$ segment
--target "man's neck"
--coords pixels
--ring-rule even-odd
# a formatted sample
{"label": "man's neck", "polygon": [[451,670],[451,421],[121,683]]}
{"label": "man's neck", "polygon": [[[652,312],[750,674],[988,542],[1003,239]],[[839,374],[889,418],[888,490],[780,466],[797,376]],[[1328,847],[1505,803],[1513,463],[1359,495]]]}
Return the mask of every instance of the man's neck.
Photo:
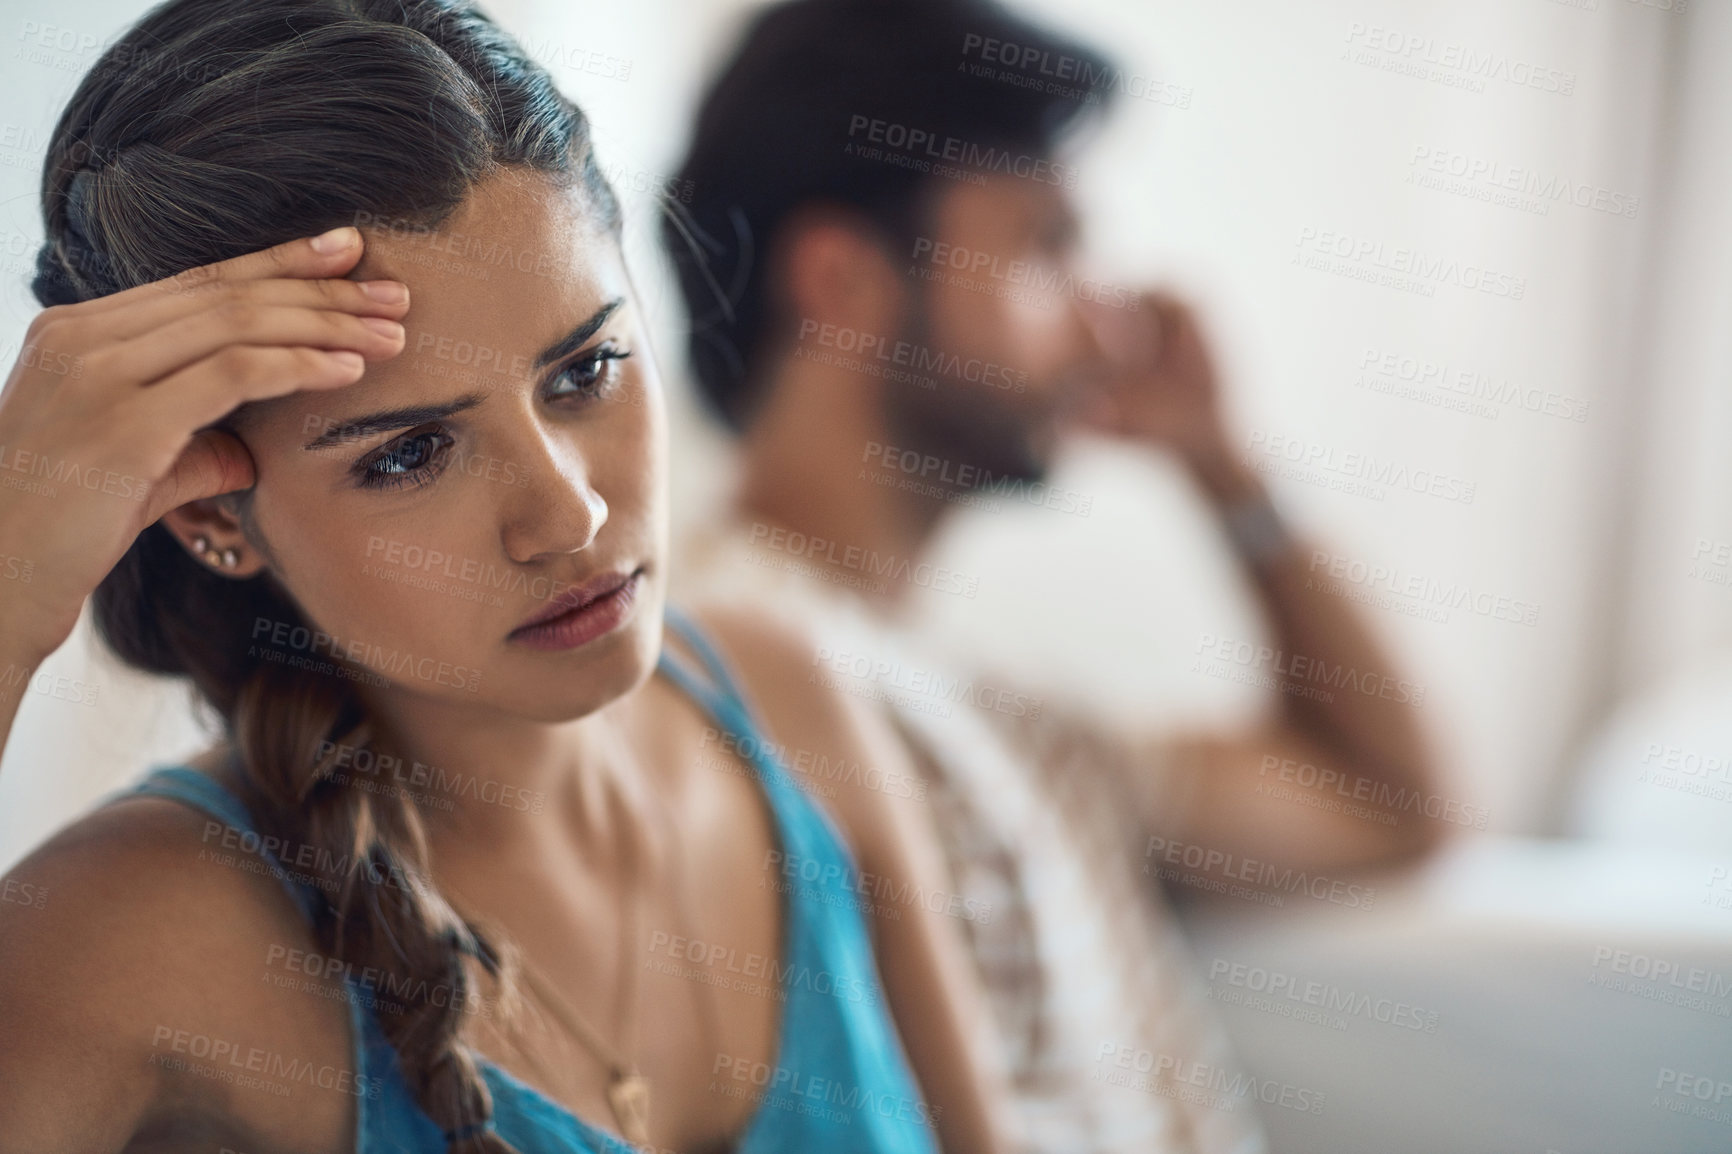
{"label": "man's neck", "polygon": [[[747,522],[803,536],[803,550],[816,538],[826,543],[800,558],[808,563],[857,572],[861,557],[917,560],[930,541],[946,508],[945,503],[883,482],[902,479],[873,465],[869,446],[877,446],[881,455],[886,433],[876,390],[880,382],[860,380],[845,370],[794,361],[773,388],[774,404],[759,414],[741,444],[743,471],[738,497],[738,515]],[[898,601],[903,582],[886,582],[871,598]]]}

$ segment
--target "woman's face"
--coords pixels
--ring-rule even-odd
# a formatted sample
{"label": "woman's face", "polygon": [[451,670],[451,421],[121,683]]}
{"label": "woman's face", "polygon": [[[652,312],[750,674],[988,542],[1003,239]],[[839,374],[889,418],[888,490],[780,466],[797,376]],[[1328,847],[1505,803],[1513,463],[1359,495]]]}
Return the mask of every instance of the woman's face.
{"label": "woman's face", "polygon": [[[390,360],[370,362],[358,384],[335,391],[300,393],[237,412],[233,425],[257,464],[250,519],[278,578],[325,637],[309,637],[273,622],[252,622],[253,642],[267,659],[329,663],[340,657],[382,675],[398,692],[554,722],[589,713],[647,678],[660,649],[666,536],[665,425],[660,385],[616,241],[587,218],[579,193],[559,191],[538,174],[512,169],[480,185],[438,231],[362,226],[366,250],[353,279],[397,279],[410,286],[404,352]],[[524,625],[569,607],[558,599],[594,581],[610,587],[628,577],[626,588],[578,615],[536,630]]]}

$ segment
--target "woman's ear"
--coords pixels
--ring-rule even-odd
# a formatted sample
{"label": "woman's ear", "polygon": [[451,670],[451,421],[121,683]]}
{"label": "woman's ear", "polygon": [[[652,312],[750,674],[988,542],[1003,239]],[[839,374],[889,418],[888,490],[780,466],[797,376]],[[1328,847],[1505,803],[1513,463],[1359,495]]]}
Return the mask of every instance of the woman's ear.
{"label": "woman's ear", "polygon": [[160,523],[201,563],[226,576],[250,579],[266,567],[268,560],[259,548],[249,542],[241,507],[257,475],[250,453],[234,432],[224,429],[206,429],[198,432],[180,455],[167,478],[156,486],[155,499],[169,504],[159,515]]}
{"label": "woman's ear", "polygon": [[175,507],[161,517],[160,522],[188,551],[197,561],[224,576],[242,579],[255,576],[267,567],[267,558],[248,542],[231,494],[218,497],[198,499]]}

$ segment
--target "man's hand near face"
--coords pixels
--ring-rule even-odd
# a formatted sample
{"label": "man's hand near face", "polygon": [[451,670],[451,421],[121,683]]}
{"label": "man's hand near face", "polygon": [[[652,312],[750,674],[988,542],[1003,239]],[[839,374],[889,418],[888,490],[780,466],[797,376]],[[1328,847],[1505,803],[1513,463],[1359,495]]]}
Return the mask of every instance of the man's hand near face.
{"label": "man's hand near face", "polygon": [[1085,426],[1100,432],[1128,438],[1177,454],[1204,490],[1219,500],[1235,500],[1255,495],[1259,488],[1254,474],[1233,456],[1221,407],[1219,381],[1208,344],[1196,315],[1186,302],[1169,292],[1146,291],[1139,296],[1137,309],[1119,309],[1090,303],[1085,314],[1103,354],[1100,374],[1083,410]]}
{"label": "man's hand near face", "polygon": [[[1283,525],[1257,472],[1234,454],[1222,409],[1219,380],[1203,331],[1190,305],[1171,293],[1151,290],[1140,295],[1136,310],[1088,304],[1083,311],[1101,354],[1079,406],[1083,427],[1176,454],[1215,511],[1244,566],[1269,625],[1272,647],[1322,668],[1344,668],[1395,679],[1399,674],[1358,607],[1307,579],[1308,547]],[[1264,776],[1270,761],[1306,763],[1406,795],[1432,792],[1436,780],[1427,743],[1411,706],[1343,690],[1325,695],[1282,692],[1274,715],[1265,726],[1240,734],[1200,734],[1176,742],[1184,772],[1194,776],[1182,836],[1212,849],[1253,851],[1298,866],[1343,868],[1389,861],[1427,850],[1439,840],[1443,827],[1413,814],[1401,814],[1395,826],[1331,814],[1322,809],[1271,799]]]}

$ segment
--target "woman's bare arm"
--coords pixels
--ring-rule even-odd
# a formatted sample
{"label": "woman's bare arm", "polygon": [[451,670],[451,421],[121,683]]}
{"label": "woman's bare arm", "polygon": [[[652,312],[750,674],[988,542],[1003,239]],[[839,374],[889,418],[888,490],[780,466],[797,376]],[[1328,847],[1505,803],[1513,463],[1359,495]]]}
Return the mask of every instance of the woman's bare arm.
{"label": "woman's bare arm", "polygon": [[62,831],[0,880],[14,900],[0,901],[0,1154],[112,1154],[131,1149],[217,1149],[224,1144],[256,1154],[290,1150],[346,1154],[353,1149],[355,1099],[324,1087],[308,1072],[353,1066],[346,1004],[270,980],[297,976],[271,961],[313,947],[307,927],[278,880],[241,868],[250,859],[207,837],[206,817],[174,802],[140,798],[104,807]]}

